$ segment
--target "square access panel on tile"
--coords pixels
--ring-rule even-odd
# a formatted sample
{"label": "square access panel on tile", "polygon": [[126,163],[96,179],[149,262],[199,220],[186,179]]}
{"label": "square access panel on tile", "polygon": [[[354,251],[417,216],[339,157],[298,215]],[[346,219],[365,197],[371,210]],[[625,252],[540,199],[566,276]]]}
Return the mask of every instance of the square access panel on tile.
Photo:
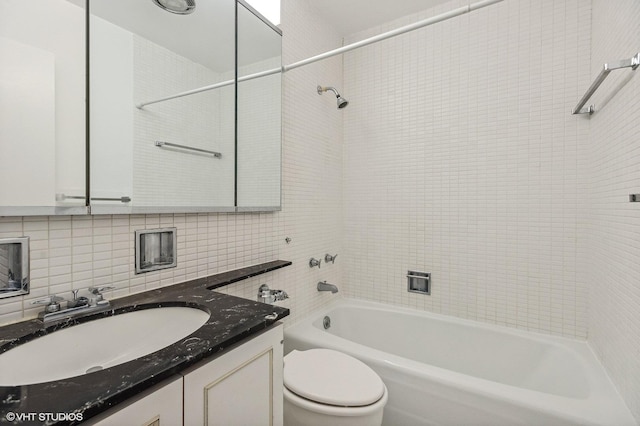
{"label": "square access panel on tile", "polygon": [[176,267],[177,263],[176,242],[177,244],[177,228],[162,228],[160,229],[136,230],[135,233],[136,274]]}

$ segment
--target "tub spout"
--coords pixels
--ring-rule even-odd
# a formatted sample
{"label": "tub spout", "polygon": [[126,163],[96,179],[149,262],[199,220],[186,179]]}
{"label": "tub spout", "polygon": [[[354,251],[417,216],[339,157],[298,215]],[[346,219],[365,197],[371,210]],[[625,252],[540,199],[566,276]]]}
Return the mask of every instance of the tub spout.
{"label": "tub spout", "polygon": [[317,283],[317,290],[320,291],[331,291],[331,293],[335,293],[334,294],[338,292],[338,288],[335,285],[327,283],[326,281],[322,281]]}

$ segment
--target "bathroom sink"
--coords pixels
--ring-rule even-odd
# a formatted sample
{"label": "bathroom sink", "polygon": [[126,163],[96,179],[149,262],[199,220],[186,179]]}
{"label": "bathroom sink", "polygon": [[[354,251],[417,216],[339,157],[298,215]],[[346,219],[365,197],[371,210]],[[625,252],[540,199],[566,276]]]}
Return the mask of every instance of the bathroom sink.
{"label": "bathroom sink", "polygon": [[90,373],[127,362],[162,349],[188,336],[207,322],[209,314],[199,309],[184,307],[162,307],[131,312],[95,320],[60,330],[25,343],[0,355],[0,386],[15,386],[40,383],[68,378]]}

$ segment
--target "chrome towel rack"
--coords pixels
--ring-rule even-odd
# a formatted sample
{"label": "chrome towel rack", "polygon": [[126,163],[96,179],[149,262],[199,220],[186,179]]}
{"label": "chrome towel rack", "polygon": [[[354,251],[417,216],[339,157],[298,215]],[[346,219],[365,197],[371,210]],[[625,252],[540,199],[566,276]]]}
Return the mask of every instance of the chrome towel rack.
{"label": "chrome towel rack", "polygon": [[619,69],[631,67],[634,71],[640,64],[640,53],[637,53],[636,55],[629,59],[622,60],[611,63],[606,63],[596,78],[587,91],[572,111],[572,114],[592,114],[595,110],[595,106],[592,104],[585,108],[583,108],[594,93],[604,81],[611,71]]}
{"label": "chrome towel rack", "polygon": [[183,149],[193,151],[209,154],[213,155],[216,158],[221,158],[222,154],[219,152],[211,151],[193,147],[177,144],[166,142],[160,141],[156,141],[155,146],[159,147],[163,147],[165,146]]}

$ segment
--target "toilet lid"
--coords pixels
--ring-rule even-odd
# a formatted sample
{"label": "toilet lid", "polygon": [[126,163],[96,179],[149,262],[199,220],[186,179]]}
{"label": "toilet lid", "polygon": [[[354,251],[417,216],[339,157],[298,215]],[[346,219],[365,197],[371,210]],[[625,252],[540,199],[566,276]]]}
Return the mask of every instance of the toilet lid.
{"label": "toilet lid", "polygon": [[372,369],[362,362],[348,355],[337,351],[326,349],[312,349],[305,351],[293,351],[284,357],[284,384],[287,389],[300,396],[319,403],[340,406],[353,407],[370,405],[379,400],[384,394],[384,385],[381,379]]}

